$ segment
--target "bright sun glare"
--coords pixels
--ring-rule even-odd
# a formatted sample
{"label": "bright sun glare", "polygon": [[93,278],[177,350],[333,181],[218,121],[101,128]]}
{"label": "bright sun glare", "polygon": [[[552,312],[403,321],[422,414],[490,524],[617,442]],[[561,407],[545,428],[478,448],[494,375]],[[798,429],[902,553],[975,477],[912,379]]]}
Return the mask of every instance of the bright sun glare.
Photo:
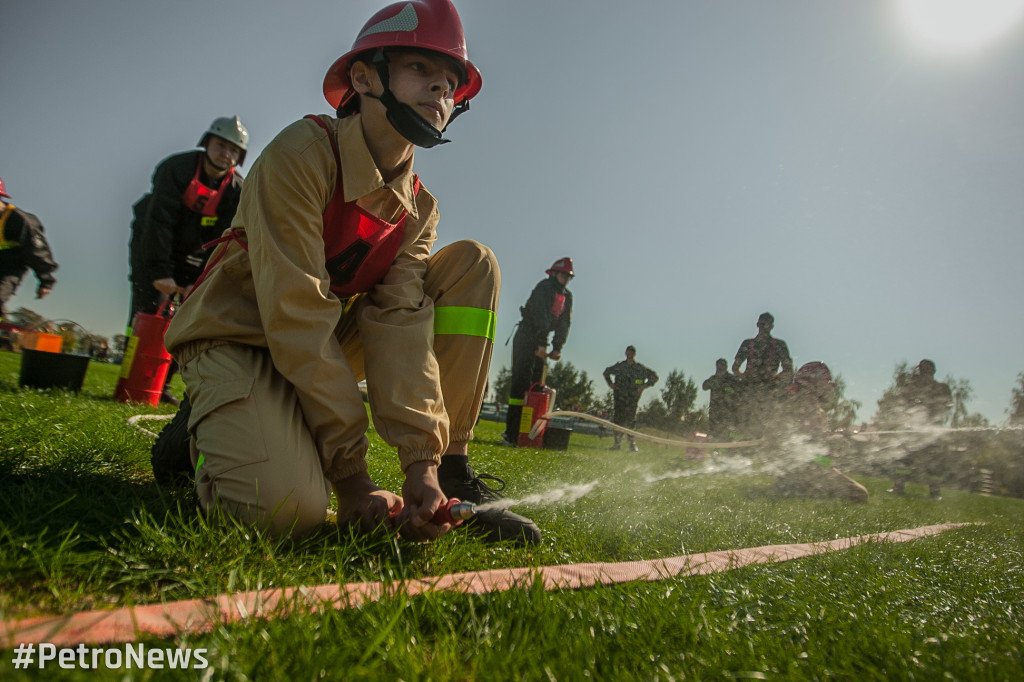
{"label": "bright sun glare", "polygon": [[980,47],[990,42],[1012,27],[1024,12],[1024,0],[899,0],[899,10],[902,21],[916,38],[928,45],[944,49],[967,50]]}

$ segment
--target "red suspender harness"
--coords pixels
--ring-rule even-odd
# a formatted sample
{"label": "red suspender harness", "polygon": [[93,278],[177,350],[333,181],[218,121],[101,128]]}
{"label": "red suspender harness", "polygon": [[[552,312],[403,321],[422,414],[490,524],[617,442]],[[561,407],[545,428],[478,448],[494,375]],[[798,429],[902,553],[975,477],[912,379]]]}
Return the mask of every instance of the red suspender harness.
{"label": "red suspender harness", "polygon": [[227,173],[217,189],[212,189],[203,184],[200,180],[200,170],[202,166],[203,159],[201,155],[193,178],[182,196],[182,202],[186,208],[196,213],[209,217],[214,217],[220,201],[223,195],[223,191],[231,181],[234,173],[234,167]]}
{"label": "red suspender harness", "polygon": [[[339,152],[334,138],[323,121],[317,116],[309,114],[308,119],[312,120],[327,132],[337,164],[337,180],[334,193],[323,215],[323,235],[327,270],[331,280],[330,290],[341,299],[368,291],[384,277],[394,261],[402,242],[407,213],[403,212],[397,223],[389,223],[370,214],[352,202],[345,202]],[[420,188],[418,176],[414,183],[414,192],[418,195]]]}

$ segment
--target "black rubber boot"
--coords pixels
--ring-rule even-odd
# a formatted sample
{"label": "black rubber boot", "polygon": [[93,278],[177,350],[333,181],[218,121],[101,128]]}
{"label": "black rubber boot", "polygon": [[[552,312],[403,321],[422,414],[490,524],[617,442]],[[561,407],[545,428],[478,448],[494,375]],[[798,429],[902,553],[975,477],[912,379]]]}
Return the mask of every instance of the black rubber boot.
{"label": "black rubber boot", "polygon": [[151,461],[154,477],[160,485],[193,485],[195,473],[191,463],[190,448],[190,435],[187,429],[191,409],[187,396],[182,400],[178,411],[170,423],[163,428],[151,450]]}
{"label": "black rubber boot", "polygon": [[[475,517],[465,523],[468,529],[481,535],[489,542],[511,541],[518,546],[540,543],[541,533],[537,525],[530,519],[512,512],[499,503],[503,498],[500,492],[505,486],[505,481],[486,473],[477,475],[469,464],[462,472],[442,465],[438,470],[439,485],[448,498],[456,498],[476,504],[478,508]],[[499,482],[501,487],[496,489],[485,483],[483,479]]]}

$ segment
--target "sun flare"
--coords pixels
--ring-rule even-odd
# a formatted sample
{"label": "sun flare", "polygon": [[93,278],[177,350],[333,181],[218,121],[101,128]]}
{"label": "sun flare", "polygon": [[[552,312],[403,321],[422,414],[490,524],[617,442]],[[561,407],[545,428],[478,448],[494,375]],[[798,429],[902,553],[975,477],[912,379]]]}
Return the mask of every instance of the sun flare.
{"label": "sun flare", "polygon": [[899,12],[902,22],[916,39],[929,46],[942,49],[965,50],[976,49],[991,42],[1010,29],[1024,14],[1024,0],[899,0]]}

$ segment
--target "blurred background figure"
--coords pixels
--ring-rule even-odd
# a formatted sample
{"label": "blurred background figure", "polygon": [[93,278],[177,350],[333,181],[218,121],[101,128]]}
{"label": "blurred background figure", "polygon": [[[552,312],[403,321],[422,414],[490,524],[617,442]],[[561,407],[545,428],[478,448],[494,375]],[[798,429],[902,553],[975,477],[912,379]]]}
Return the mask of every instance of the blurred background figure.
{"label": "blurred background figure", "polygon": [[765,438],[775,460],[773,464],[778,470],[774,484],[774,491],[782,497],[829,497],[857,503],[867,503],[868,490],[834,466],[836,455],[833,445],[840,436],[829,433],[826,409],[832,398],[835,386],[830,370],[824,362],[814,361],[802,365],[773,408],[770,425],[765,429]]}
{"label": "blurred background figure", "polygon": [[791,382],[793,377],[793,364],[786,341],[770,336],[774,326],[774,317],[767,312],[760,314],[756,324],[758,330],[755,337],[744,340],[736,353],[731,371],[742,379],[742,389],[740,393],[740,419],[745,436],[756,438],[760,436],[773,405],[779,399],[779,391]]}
{"label": "blurred background figure", "polygon": [[38,282],[35,298],[40,299],[48,295],[57,282],[53,274],[58,267],[44,233],[44,228],[36,216],[17,207],[11,202],[2,179],[0,179],[0,322],[5,318],[7,302],[14,296],[24,277],[30,269],[34,272]]}
{"label": "blurred background figure", "polygon": [[953,406],[953,397],[949,385],[935,380],[936,364],[928,359],[922,359],[910,380],[898,391],[896,409],[902,411],[902,426],[909,431],[919,430],[924,431],[922,444],[913,439],[903,442],[908,453],[896,463],[895,480],[889,492],[898,495],[905,495],[905,484],[911,480],[928,484],[930,497],[941,500],[940,480],[945,468],[948,447],[937,434],[927,434],[927,430],[943,428],[950,416]]}
{"label": "blurred background figure", "polygon": [[738,403],[741,387],[739,378],[728,371],[728,363],[725,358],[721,358],[716,361],[716,369],[715,374],[705,380],[702,385],[702,389],[710,392],[709,401],[709,432],[712,439],[722,441],[729,440],[732,432],[737,429],[737,414],[739,407]]}

